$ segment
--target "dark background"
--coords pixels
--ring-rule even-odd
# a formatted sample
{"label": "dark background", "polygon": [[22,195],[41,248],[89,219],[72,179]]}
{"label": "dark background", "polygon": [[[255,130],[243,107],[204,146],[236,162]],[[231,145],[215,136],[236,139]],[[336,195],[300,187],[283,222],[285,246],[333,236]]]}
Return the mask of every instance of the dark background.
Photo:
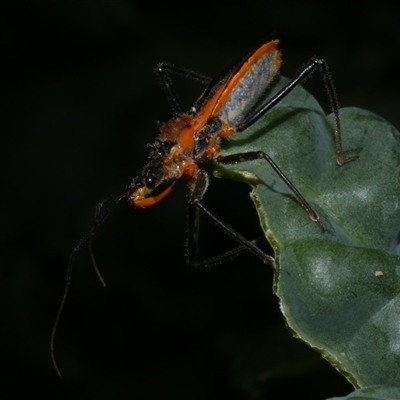
{"label": "dark background", "polygon": [[[86,247],[77,255],[70,294],[56,335],[55,352],[64,380],[59,379],[51,363],[49,347],[50,334],[61,298],[70,250],[92,225],[95,205],[104,198],[124,188],[139,171],[147,156],[146,144],[157,136],[157,122],[171,117],[169,106],[151,70],[158,61],[168,61],[212,76],[264,40],[279,38],[284,62],[281,73],[292,77],[314,54],[325,58],[329,63],[342,106],[358,106],[375,112],[400,127],[400,43],[399,10],[394,2],[375,2],[221,1],[212,3],[167,1],[157,5],[149,1],[47,1],[17,0],[2,2],[0,14],[2,72],[1,109],[1,330],[1,398],[18,398],[24,393],[52,399],[286,399],[300,393],[312,400],[351,392],[349,383],[315,352],[290,336],[280,314],[277,300],[272,294],[272,271],[249,254],[215,268],[198,271],[185,266],[183,255],[185,232],[185,192],[183,184],[159,205],[142,211],[123,203],[100,229],[95,241],[95,255],[108,285],[104,290],[94,276]],[[250,239],[261,233],[246,185],[215,179],[205,199],[212,209]],[[205,226],[202,256],[219,253],[226,242],[220,232]],[[201,90],[200,86],[184,83],[179,86],[189,107]],[[327,103],[320,78],[314,78],[305,85],[323,104]]]}

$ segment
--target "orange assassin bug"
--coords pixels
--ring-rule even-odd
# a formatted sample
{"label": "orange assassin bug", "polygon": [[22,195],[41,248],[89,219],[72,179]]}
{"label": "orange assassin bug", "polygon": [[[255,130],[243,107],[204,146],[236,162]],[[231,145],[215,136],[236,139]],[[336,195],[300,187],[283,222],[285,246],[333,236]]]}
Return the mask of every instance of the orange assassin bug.
{"label": "orange assassin bug", "polygon": [[[127,199],[133,206],[145,208],[157,204],[171,193],[177,180],[183,179],[187,183],[189,195],[188,200],[189,205],[187,251],[187,264],[200,267],[209,266],[248,250],[265,263],[273,265],[274,259],[262,251],[254,242],[245,238],[212,213],[202,201],[209,184],[209,176],[204,168],[212,161],[223,164],[232,164],[259,159],[264,159],[288,187],[312,220],[318,223],[323,231],[318,215],[294,185],[268,154],[260,150],[224,156],[220,154],[220,144],[221,140],[248,128],[261,118],[296,87],[303,82],[318,68],[322,73],[336,124],[335,134],[337,153],[337,163],[341,165],[355,158],[344,159],[343,154],[338,105],[335,89],[326,62],[322,59],[312,58],[295,78],[264,104],[254,110],[255,105],[277,75],[281,65],[281,55],[278,49],[278,39],[263,44],[252,52],[221,76],[213,80],[195,72],[164,63],[158,64],[155,71],[173,109],[173,118],[160,126],[160,134],[153,144],[149,145],[150,151],[148,162],[140,173],[124,191],[110,197],[97,205],[94,224],[91,229],[78,243],[71,253],[67,271],[67,280],[62,300],[51,335],[51,355],[54,366],[61,377],[54,355],[54,336],[67,295],[71,279],[71,273],[75,253],[87,242],[94,267],[101,283],[106,285],[97,268],[92,249],[92,241],[97,228],[122,199]],[[201,262],[196,261],[198,218],[200,213],[204,214],[239,244],[236,248]],[[171,80],[173,73],[208,85],[192,108],[186,113],[177,96]]]}

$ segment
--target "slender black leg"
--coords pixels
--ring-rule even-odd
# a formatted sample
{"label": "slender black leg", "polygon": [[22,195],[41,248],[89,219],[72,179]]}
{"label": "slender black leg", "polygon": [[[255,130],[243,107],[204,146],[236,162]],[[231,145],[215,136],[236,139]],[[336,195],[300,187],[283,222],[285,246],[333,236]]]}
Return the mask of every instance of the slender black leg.
{"label": "slender black leg", "polygon": [[219,262],[238,254],[245,250],[249,251],[259,258],[265,264],[270,264],[273,268],[274,262],[274,258],[270,256],[263,251],[252,241],[248,240],[219,218],[207,207],[206,207],[204,203],[199,201],[200,202],[195,203],[196,209],[197,208],[205,215],[219,228],[226,234],[240,244],[240,246],[232,250],[210,259]]}
{"label": "slender black leg", "polygon": [[234,154],[226,156],[219,156],[216,161],[222,164],[236,164],[242,162],[254,160],[259,159],[265,159],[271,166],[278,175],[285,183],[293,193],[302,207],[305,209],[311,219],[319,224],[324,233],[324,228],[322,224],[319,220],[319,216],[295,186],[291,182],[282,171],[271,158],[269,155],[262,151],[255,151],[251,152]]}
{"label": "slender black leg", "polygon": [[337,163],[341,165],[359,158],[358,156],[354,156],[344,159],[343,152],[341,129],[339,114],[339,106],[337,97],[333,82],[326,62],[322,59],[316,59],[314,58],[304,67],[294,79],[283,88],[271,99],[243,121],[237,128],[237,131],[243,131],[257,121],[285,97],[296,87],[302,83],[316,70],[320,70],[323,76],[324,82],[330,103],[335,119],[335,137],[337,156]]}
{"label": "slender black leg", "polygon": [[171,74],[179,75],[191,80],[199,82],[205,84],[210,84],[211,79],[201,74],[187,69],[176,67],[170,64],[166,63],[160,63],[156,66],[155,71],[159,79],[161,85],[166,94],[168,100],[171,105],[174,114],[178,115],[184,112],[185,110],[174,88],[173,83],[171,78]]}
{"label": "slender black leg", "polygon": [[196,204],[188,201],[187,229],[187,237],[185,246],[186,253],[185,255],[187,264],[195,267],[204,266],[197,262],[198,256],[198,248],[199,226],[200,220],[199,215],[199,211],[195,205]]}
{"label": "slender black leg", "polygon": [[[201,211],[205,215],[218,227],[226,234],[239,243],[239,246],[229,251],[199,263],[189,257],[190,264],[198,267],[209,266],[219,263],[227,259],[230,259],[244,251],[248,251],[252,253],[263,261],[263,263],[271,265],[274,269],[274,258],[268,255],[257,246],[255,241],[249,241],[218,217],[206,207],[204,203],[200,202],[195,203],[190,205],[191,207]],[[193,243],[192,248],[197,245],[197,243]],[[191,239],[189,235],[189,240],[193,240],[194,236]]]}
{"label": "slender black leg", "polygon": [[[210,267],[228,260],[232,259],[236,256],[246,251],[249,251],[249,247],[243,244],[231,250],[199,262],[198,259],[198,250],[199,228],[200,215],[199,214],[200,208],[198,208],[197,203],[189,203],[188,212],[188,224],[186,248],[186,262],[189,266],[197,268]],[[214,216],[213,222],[215,220],[221,221],[220,219]],[[228,227],[227,223],[223,223],[224,227]],[[219,224],[218,226],[227,233]],[[254,241],[250,243],[256,245]],[[269,256],[265,255],[265,259]]]}

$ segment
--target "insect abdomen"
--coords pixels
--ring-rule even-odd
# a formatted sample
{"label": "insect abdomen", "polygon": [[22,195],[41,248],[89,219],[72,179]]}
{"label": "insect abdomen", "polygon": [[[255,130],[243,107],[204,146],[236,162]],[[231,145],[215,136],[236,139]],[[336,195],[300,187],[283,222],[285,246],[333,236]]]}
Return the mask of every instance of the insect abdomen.
{"label": "insect abdomen", "polygon": [[249,112],[270,84],[280,68],[281,62],[281,57],[277,47],[279,41],[271,41],[262,46],[255,52],[248,59],[236,73],[232,76],[219,100],[221,107],[218,114],[220,119],[225,122],[232,125],[238,125]]}

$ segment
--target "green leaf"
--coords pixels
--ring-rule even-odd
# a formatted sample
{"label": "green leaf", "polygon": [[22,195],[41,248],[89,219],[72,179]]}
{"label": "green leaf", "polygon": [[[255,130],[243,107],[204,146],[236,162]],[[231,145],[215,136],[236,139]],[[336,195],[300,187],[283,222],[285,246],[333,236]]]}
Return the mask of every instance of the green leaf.
{"label": "green leaf", "polygon": [[368,387],[353,392],[347,396],[343,397],[336,397],[327,400],[351,400],[349,399],[358,400],[396,400],[400,399],[400,389],[395,387],[379,386],[374,386]]}
{"label": "green leaf", "polygon": [[[340,166],[336,162],[335,127],[332,115],[327,117],[314,98],[300,86],[245,132],[235,134],[223,143],[223,155],[259,150],[267,152],[317,212],[325,230],[311,220],[289,189],[264,160],[251,161],[229,166],[216,165],[215,175],[241,180],[253,185],[252,198],[256,206],[265,234],[275,250],[276,270],[274,290],[280,300],[281,309],[293,333],[321,353],[357,387],[377,385],[399,386],[400,382],[400,173],[400,136],[397,130],[377,115],[357,108],[340,109],[345,156],[358,155],[360,159]],[[288,81],[281,77],[267,95],[268,99]]]}

